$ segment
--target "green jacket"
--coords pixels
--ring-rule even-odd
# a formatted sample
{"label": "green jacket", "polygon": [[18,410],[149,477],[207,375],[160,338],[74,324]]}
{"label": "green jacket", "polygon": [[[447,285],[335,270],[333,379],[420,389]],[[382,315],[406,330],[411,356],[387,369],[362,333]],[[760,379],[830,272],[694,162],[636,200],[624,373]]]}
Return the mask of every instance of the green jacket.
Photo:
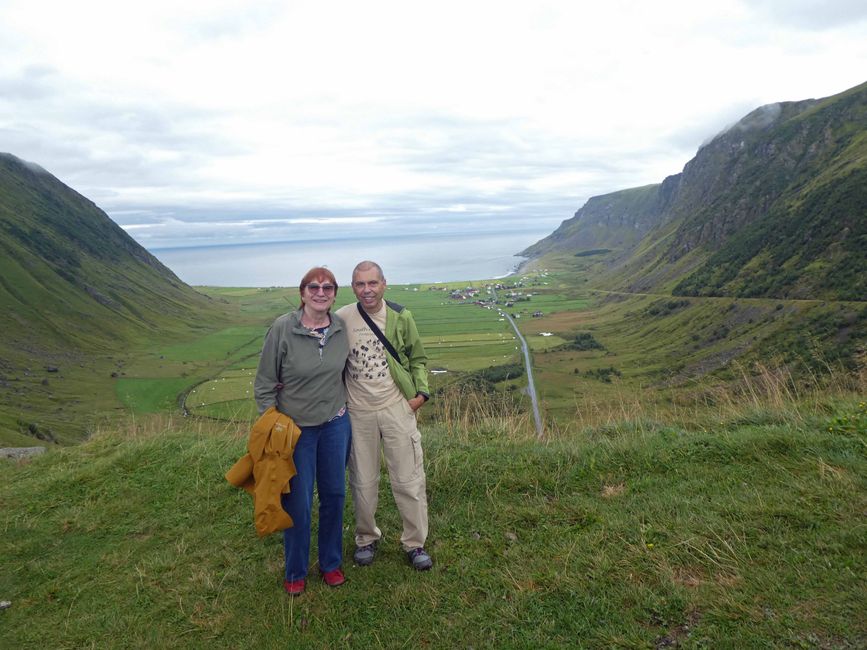
{"label": "green jacket", "polygon": [[385,336],[398,353],[400,360],[399,364],[388,351],[386,355],[391,376],[406,399],[411,399],[420,393],[429,398],[430,394],[427,373],[427,357],[411,312],[402,305],[386,300],[386,325]]}

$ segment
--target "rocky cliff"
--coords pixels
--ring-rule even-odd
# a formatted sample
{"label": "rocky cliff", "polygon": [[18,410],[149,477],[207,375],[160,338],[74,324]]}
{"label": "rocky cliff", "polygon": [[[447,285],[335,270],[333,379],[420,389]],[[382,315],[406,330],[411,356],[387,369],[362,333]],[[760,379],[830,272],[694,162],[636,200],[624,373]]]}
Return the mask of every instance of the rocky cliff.
{"label": "rocky cliff", "polygon": [[603,285],[645,291],[670,291],[684,295],[718,295],[814,298],[867,299],[867,83],[827,99],[772,104],[755,110],[701,148],[680,174],[667,178],[663,183],[593,198],[554,233],[525,251],[528,256],[602,246],[619,249],[609,260],[611,267],[600,281]]}

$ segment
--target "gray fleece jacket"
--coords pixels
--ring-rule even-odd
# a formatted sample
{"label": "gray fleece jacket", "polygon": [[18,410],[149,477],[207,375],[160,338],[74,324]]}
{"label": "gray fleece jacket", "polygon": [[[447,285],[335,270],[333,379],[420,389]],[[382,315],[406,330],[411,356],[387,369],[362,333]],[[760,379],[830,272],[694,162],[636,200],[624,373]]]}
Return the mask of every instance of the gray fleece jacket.
{"label": "gray fleece jacket", "polygon": [[319,425],[334,417],[347,402],[342,376],[349,350],[344,322],[334,314],[330,314],[332,321],[325,337],[321,339],[300,324],[301,311],[297,310],[278,317],[266,334],[254,384],[254,392],[259,414],[275,405],[277,410],[291,417],[299,427]]}

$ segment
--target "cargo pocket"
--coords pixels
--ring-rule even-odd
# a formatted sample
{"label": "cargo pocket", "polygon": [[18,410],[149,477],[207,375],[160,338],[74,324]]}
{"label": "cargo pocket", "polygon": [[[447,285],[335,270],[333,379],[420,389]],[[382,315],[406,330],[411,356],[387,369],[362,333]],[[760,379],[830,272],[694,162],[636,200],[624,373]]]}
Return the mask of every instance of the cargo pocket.
{"label": "cargo pocket", "polygon": [[382,428],[383,448],[393,481],[402,484],[408,484],[414,482],[423,477],[423,460],[421,442],[421,435],[417,428],[415,414],[405,399],[402,406],[393,406],[390,410],[390,416],[388,425]]}
{"label": "cargo pocket", "polygon": [[414,466],[413,475],[409,480],[413,480],[422,474],[423,470],[423,458],[421,442],[421,435],[417,427],[417,414],[409,405],[408,401],[404,399],[405,409],[410,419],[408,426],[411,429],[410,438],[413,450]]}
{"label": "cargo pocket", "polygon": [[413,479],[414,479],[423,474],[423,454],[421,442],[421,433],[415,428],[410,436],[412,444],[414,459],[414,466]]}

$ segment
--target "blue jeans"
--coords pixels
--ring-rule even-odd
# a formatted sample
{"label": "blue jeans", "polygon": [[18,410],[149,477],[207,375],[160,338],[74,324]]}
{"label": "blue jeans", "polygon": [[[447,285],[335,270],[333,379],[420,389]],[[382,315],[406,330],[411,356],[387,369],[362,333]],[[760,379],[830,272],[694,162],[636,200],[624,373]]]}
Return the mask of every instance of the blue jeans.
{"label": "blue jeans", "polygon": [[320,571],[327,572],[340,567],[342,563],[343,516],[345,497],[345,477],[351,442],[351,430],[348,412],[340,417],[318,426],[301,427],[301,433],[293,453],[297,474],[290,480],[290,492],[281,496],[283,509],[293,518],[294,526],[284,530],[285,579],[292,582],[307,577],[310,549],[312,503],[315,476],[319,500],[319,517],[318,546]]}

